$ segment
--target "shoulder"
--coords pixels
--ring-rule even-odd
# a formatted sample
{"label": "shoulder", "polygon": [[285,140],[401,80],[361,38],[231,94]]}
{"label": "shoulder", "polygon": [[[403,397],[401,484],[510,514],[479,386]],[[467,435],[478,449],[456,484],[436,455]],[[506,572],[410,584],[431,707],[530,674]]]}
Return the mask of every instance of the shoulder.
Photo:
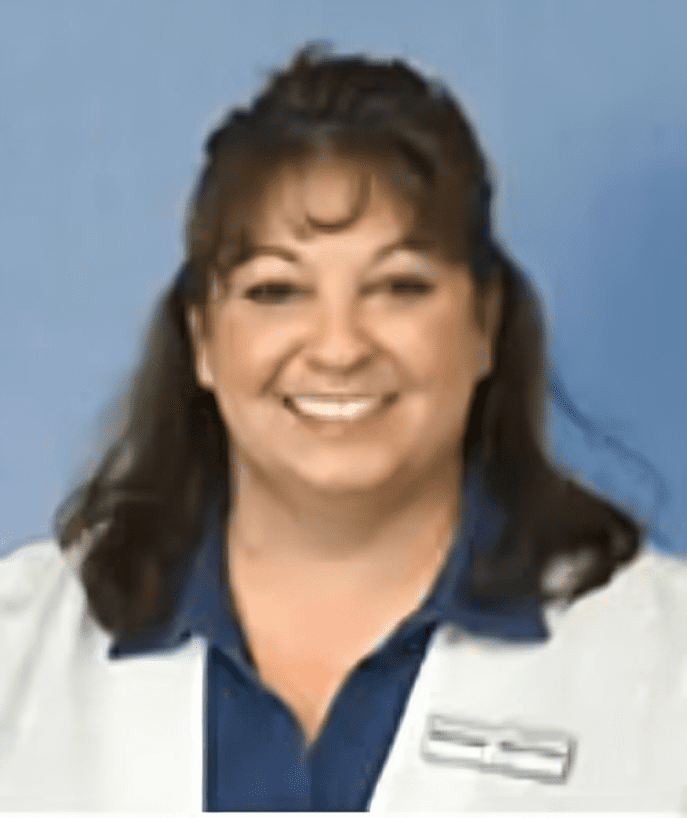
{"label": "shoulder", "polygon": [[632,562],[618,570],[607,584],[586,594],[568,606],[550,606],[546,612],[547,623],[554,637],[573,640],[578,637],[588,644],[590,639],[603,643],[613,642],[631,644],[643,635],[654,641],[658,640],[682,655],[687,656],[687,558],[669,554],[648,543]]}
{"label": "shoulder", "polygon": [[23,545],[0,559],[0,638],[4,641],[20,638],[30,640],[48,620],[56,621],[66,609],[75,609],[83,606],[85,596],[77,574],[74,554],[64,554],[55,540],[47,539]]}
{"label": "shoulder", "polygon": [[670,554],[657,548],[649,542],[633,561],[616,572],[607,586],[589,596],[597,596],[600,602],[613,606],[622,605],[627,610],[634,610],[638,604],[642,610],[654,609],[667,617],[683,615],[687,610],[687,558]]}
{"label": "shoulder", "polygon": [[0,558],[0,599],[6,604],[19,604],[33,598],[38,590],[54,579],[64,570],[65,560],[55,540],[47,539],[40,541],[27,543]]}

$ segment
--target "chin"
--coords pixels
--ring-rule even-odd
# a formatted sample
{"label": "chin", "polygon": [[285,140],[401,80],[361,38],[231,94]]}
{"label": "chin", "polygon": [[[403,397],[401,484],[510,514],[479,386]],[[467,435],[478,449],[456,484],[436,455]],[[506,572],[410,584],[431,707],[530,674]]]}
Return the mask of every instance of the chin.
{"label": "chin", "polygon": [[310,488],[315,491],[328,495],[346,495],[377,491],[388,485],[392,480],[396,470],[391,467],[375,469],[369,468],[361,469],[360,464],[342,464],[340,469],[328,464],[320,464],[319,468],[314,463],[312,468],[308,468],[302,462],[290,470],[303,488]]}

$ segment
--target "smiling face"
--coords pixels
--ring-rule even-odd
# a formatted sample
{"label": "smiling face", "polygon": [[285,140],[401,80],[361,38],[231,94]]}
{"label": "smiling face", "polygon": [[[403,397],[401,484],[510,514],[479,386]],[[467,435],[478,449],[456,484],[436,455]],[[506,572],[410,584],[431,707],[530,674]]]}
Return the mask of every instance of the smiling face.
{"label": "smiling face", "polygon": [[[322,159],[283,167],[268,186],[258,208],[251,257],[234,268],[208,301],[205,333],[195,312],[190,312],[198,383],[213,392],[230,438],[233,459],[274,485],[338,496],[405,486],[455,465],[476,384],[491,371],[493,339],[499,319],[498,291],[488,295],[485,327],[479,327],[475,315],[475,292],[467,266],[448,264],[413,232],[413,214],[376,175],[362,174],[352,161]],[[341,230],[304,229],[307,220],[326,223],[339,222],[351,214],[365,178],[371,180],[362,212]]]}

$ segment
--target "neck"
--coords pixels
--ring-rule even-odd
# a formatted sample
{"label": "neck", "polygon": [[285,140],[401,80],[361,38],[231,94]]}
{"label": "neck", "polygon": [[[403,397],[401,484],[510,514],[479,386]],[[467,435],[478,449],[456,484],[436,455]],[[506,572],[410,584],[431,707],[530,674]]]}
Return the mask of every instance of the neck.
{"label": "neck", "polygon": [[390,593],[418,582],[418,577],[435,575],[450,547],[452,534],[460,518],[462,472],[452,459],[429,477],[425,476],[404,488],[341,498],[308,497],[305,492],[280,490],[244,465],[240,469],[232,514],[228,524],[229,571],[246,585],[294,595],[351,598]]}

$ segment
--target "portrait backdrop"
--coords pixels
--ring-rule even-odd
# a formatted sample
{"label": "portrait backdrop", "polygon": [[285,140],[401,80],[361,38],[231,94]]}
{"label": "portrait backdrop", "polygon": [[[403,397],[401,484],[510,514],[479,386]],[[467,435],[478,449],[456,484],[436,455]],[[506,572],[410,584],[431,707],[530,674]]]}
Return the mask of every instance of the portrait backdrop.
{"label": "portrait backdrop", "polygon": [[136,361],[153,304],[181,261],[184,210],[201,161],[203,139],[229,107],[249,102],[273,67],[283,66],[307,40],[329,40],[335,52],[404,57],[449,85],[466,111],[494,168],[496,233],[541,290],[549,329],[551,450],[584,481],[650,522],[652,538],[668,551],[687,553],[687,176],[687,4],[682,0],[304,0],[3,0],[0,4],[0,375],[0,553],[50,534],[55,507],[98,454],[106,410]]}

